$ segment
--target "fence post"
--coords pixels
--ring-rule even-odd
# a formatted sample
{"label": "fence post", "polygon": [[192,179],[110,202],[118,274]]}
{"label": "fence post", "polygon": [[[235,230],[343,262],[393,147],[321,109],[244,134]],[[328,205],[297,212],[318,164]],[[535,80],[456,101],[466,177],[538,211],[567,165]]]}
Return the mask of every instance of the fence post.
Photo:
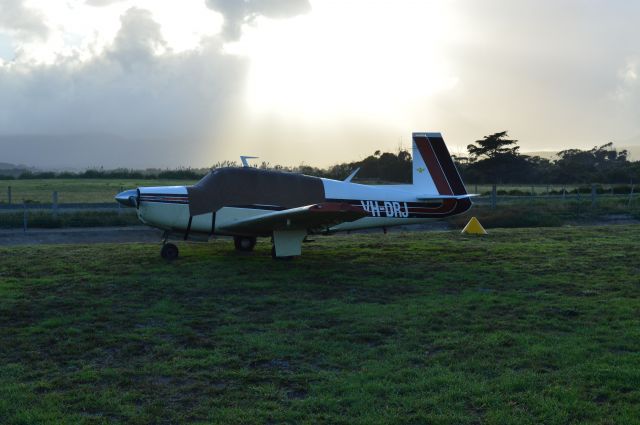
{"label": "fence post", "polygon": [[7,191],[8,204],[11,205],[12,203],[12,190],[11,186],[8,186]]}
{"label": "fence post", "polygon": [[475,192],[473,193],[477,194],[479,193],[478,190],[478,185],[476,182],[475,187]]}
{"label": "fence post", "polygon": [[28,218],[27,207],[26,202],[23,201],[23,232],[27,233]]}
{"label": "fence post", "polygon": [[562,199],[565,200],[566,196],[566,189],[564,185],[563,184],[562,191]]}
{"label": "fence post", "polygon": [[550,191],[550,187],[548,184],[546,187],[546,195],[549,196]]}
{"label": "fence post", "polygon": [[631,204],[634,192],[634,185],[632,180],[631,182],[631,187],[629,196],[628,205],[629,206],[631,206]]}
{"label": "fence post", "polygon": [[52,205],[53,217],[56,218],[58,214],[58,193],[57,191],[53,191],[52,196]]}
{"label": "fence post", "polygon": [[595,184],[592,184],[591,189],[591,195],[592,207],[595,207],[596,205],[597,190]]}
{"label": "fence post", "polygon": [[492,187],[491,198],[491,204],[492,208],[494,208],[496,207],[497,199],[497,185],[495,184],[494,183]]}

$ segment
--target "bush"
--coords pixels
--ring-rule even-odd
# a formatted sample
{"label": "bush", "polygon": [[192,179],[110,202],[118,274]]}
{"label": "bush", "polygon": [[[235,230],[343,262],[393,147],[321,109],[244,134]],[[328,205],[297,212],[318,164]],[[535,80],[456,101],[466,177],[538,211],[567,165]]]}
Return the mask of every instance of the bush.
{"label": "bush", "polygon": [[629,185],[620,185],[618,186],[614,186],[613,189],[614,193],[617,194],[629,194],[631,190],[631,186]]}
{"label": "bush", "polygon": [[561,216],[553,212],[541,210],[537,210],[533,211],[529,208],[516,207],[489,209],[491,208],[475,207],[468,213],[452,218],[451,222],[457,227],[463,228],[472,216],[476,216],[481,223],[486,228],[508,228],[531,227],[558,227],[563,225],[563,220]]}

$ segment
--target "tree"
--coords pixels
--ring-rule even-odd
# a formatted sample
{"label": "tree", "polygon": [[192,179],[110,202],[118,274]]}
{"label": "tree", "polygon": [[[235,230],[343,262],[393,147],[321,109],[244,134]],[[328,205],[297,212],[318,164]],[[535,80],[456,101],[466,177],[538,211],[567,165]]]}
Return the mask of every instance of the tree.
{"label": "tree", "polygon": [[495,158],[500,155],[518,155],[519,146],[508,147],[515,144],[519,141],[517,140],[506,139],[508,131],[503,131],[484,137],[483,139],[477,140],[472,144],[468,145],[467,149],[473,161],[483,157],[490,159]]}
{"label": "tree", "polygon": [[563,183],[568,183],[579,182],[584,183],[597,182],[625,182],[632,176],[630,164],[627,160],[627,151],[623,150],[619,152],[614,148],[612,143],[608,143],[597,147],[597,146],[589,150],[571,149],[560,151],[557,155],[561,158],[556,161],[557,171],[556,181]]}
{"label": "tree", "polygon": [[485,137],[467,146],[468,151],[471,159],[471,163],[466,169],[466,174],[472,177],[474,181],[496,183],[517,180],[524,181],[531,173],[532,165],[528,161],[529,157],[520,155],[518,151],[517,140],[508,139],[507,131],[503,131]]}
{"label": "tree", "polygon": [[393,153],[376,151],[373,155],[367,157],[354,165],[361,168],[358,174],[358,178],[367,178],[380,179],[391,182],[410,182],[412,177],[412,161],[410,153],[404,150],[400,150],[397,155]]}

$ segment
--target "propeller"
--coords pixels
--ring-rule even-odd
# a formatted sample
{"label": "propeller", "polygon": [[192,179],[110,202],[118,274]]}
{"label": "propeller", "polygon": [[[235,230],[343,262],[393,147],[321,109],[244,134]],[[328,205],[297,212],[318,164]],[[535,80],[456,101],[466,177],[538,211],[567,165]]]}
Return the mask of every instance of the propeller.
{"label": "propeller", "polygon": [[136,188],[131,190],[127,190],[120,193],[115,196],[115,200],[120,204],[126,207],[138,207],[139,192]]}

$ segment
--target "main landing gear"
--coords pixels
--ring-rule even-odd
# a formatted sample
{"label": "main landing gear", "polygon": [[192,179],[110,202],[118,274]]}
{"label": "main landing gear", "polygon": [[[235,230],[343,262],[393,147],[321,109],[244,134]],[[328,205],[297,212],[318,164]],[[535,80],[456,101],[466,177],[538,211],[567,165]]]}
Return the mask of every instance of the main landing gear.
{"label": "main landing gear", "polygon": [[169,231],[165,231],[162,237],[162,241],[161,256],[164,259],[168,261],[172,261],[179,257],[179,251],[177,246],[172,243],[168,243]]}
{"label": "main landing gear", "polygon": [[235,236],[234,239],[235,250],[243,252],[249,252],[253,250],[256,244],[256,237],[251,237]]}
{"label": "main landing gear", "polygon": [[166,260],[169,261],[175,260],[178,257],[179,253],[178,247],[175,244],[171,243],[164,243],[161,249],[161,257]]}
{"label": "main landing gear", "polygon": [[276,256],[276,250],[275,245],[276,244],[272,245],[271,252],[272,259],[276,260],[289,261],[293,260],[294,258],[294,256]]}

